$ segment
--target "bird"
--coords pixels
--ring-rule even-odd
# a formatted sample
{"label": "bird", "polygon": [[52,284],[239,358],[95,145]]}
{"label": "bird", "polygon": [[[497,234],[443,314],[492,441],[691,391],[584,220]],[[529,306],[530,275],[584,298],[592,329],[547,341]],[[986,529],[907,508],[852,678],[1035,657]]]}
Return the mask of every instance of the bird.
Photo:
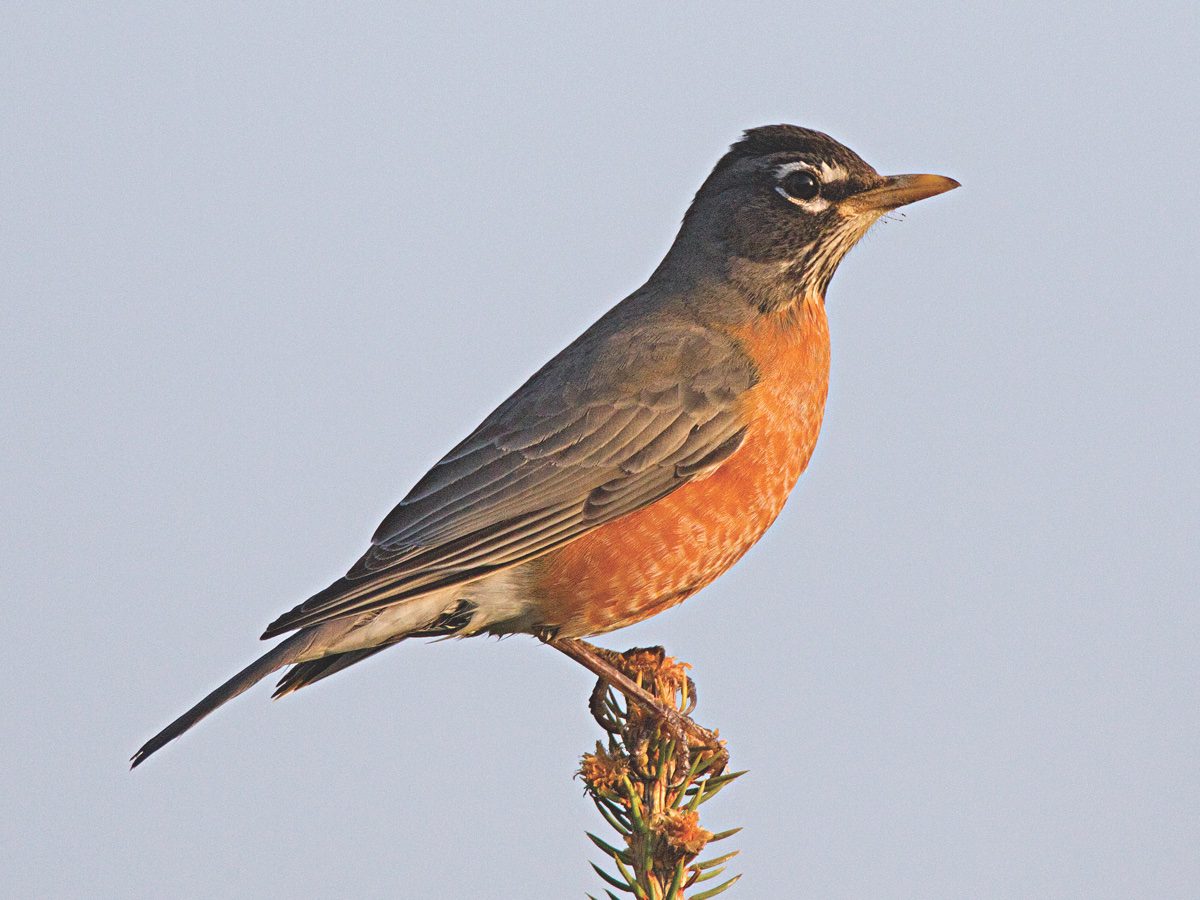
{"label": "bird", "polygon": [[[132,756],[132,768],[260,680],[284,668],[274,696],[290,694],[409,639],[528,634],[560,650],[647,706],[657,703],[631,683],[586,639],[642,621],[683,601],[732,567],[773,523],[813,453],[824,416],[831,350],[824,295],[840,261],[878,219],[892,209],[960,187],[952,178],[931,174],[881,175],[855,152],[823,132],[784,123],[748,129],[720,158],[688,206],[673,244],[645,284],[623,299],[527,380],[425,474],[378,526],[366,551],[345,575],[270,623],[261,639],[284,639],[149,740]],[[678,727],[677,712],[657,710]]]}

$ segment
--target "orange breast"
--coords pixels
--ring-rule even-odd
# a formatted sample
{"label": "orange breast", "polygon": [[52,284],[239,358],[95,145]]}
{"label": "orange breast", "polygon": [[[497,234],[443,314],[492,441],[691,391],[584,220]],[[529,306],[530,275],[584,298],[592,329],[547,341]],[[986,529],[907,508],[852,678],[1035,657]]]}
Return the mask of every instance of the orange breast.
{"label": "orange breast", "polygon": [[587,636],[629,625],[675,605],[723,573],[753,545],[776,518],[813,452],[821,423],[828,384],[829,338],[823,304],[816,300],[780,314],[760,317],[753,325],[734,333],[759,367],[760,380],[742,400],[748,435],[739,450],[710,476],[688,484],[650,506],[601,527],[540,560],[534,568],[533,586],[540,595],[545,625],[558,627],[563,636]]}

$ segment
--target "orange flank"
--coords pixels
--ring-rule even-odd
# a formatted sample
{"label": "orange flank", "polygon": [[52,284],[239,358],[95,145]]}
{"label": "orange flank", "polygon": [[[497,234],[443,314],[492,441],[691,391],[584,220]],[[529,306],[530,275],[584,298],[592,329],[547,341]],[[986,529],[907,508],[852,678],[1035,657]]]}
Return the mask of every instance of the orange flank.
{"label": "orange flank", "polygon": [[775,314],[761,317],[733,333],[756,364],[761,378],[743,399],[741,413],[747,426],[746,440],[736,452],[709,476],[693,481],[653,504],[598,528],[534,563],[532,587],[540,597],[545,620],[561,624],[560,635],[579,636],[609,631],[641,621],[683,601],[727,570],[757,541],[782,510],[787,497],[811,458],[820,429],[828,385],[830,350],[824,303],[816,298]]}

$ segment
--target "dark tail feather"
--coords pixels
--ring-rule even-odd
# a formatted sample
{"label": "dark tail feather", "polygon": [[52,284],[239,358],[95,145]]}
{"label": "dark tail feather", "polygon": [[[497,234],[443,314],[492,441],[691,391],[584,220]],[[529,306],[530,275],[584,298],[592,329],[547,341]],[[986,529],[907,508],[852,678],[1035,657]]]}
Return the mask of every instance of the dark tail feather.
{"label": "dark tail feather", "polygon": [[468,600],[461,600],[452,608],[447,610],[427,625],[395,638],[380,646],[347,652],[296,664],[281,678],[273,695],[274,700],[325,678],[404,640],[415,638],[443,638],[458,633],[471,621],[476,605]]}
{"label": "dark tail feather", "polygon": [[267,676],[292,661],[293,651],[308,641],[298,635],[281,643],[234,676],[161,731],[138,750],[131,759],[131,768],[135,768],[152,754],[194,726],[217,708],[236,697]]}
{"label": "dark tail feather", "polygon": [[293,665],[280,680],[271,698],[276,699],[330,676],[391,646],[392,642],[380,646],[356,651],[351,651]]}

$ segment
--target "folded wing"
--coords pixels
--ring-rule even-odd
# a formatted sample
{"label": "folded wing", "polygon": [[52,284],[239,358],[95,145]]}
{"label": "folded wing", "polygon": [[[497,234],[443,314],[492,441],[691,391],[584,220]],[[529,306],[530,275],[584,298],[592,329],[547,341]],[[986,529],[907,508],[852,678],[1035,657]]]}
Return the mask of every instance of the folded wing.
{"label": "folded wing", "polygon": [[542,555],[601,525],[648,505],[724,461],[740,446],[744,430],[738,401],[755,381],[754,367],[731,339],[710,330],[683,323],[655,329],[654,337],[619,332],[601,337],[584,336],[532,378],[432,469],[382,522],[369,549],[346,576],[272,623],[264,638],[385,606],[440,588],[469,581]]}

